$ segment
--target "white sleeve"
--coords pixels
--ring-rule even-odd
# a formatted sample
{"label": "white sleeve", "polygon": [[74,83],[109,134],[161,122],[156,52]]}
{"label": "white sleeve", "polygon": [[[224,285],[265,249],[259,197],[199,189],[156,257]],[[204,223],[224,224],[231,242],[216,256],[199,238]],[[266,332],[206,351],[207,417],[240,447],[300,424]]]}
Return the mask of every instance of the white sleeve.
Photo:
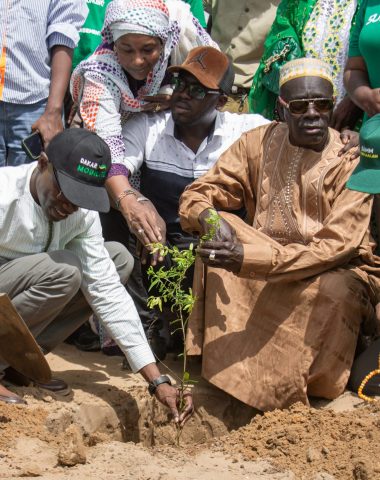
{"label": "white sleeve", "polygon": [[148,131],[149,127],[148,122],[148,115],[143,113],[138,113],[126,122],[122,129],[122,134],[124,145],[124,157],[121,163],[126,166],[132,175],[136,173],[141,168],[145,155],[146,144],[148,136]]}
{"label": "white sleeve", "polygon": [[85,223],[81,233],[68,243],[65,248],[75,253],[81,261],[83,272],[83,278],[81,288],[86,299],[100,321],[104,324],[127,358],[132,369],[135,373],[148,364],[156,362],[146,338],[138,313],[131,297],[125,288],[121,283],[115,267],[104,245],[99,215],[97,213],[88,211],[85,218],[81,217],[81,221]]}
{"label": "white sleeve", "polygon": [[249,113],[251,114],[240,114],[241,120],[242,118],[243,124],[242,133],[247,131],[261,126],[270,123],[270,120],[269,120],[262,116],[258,114],[254,114]]}
{"label": "white sleeve", "polygon": [[220,49],[217,43],[212,40],[210,36],[200,24],[198,20],[193,16],[190,9],[190,5],[182,1],[174,0],[166,0],[165,2],[168,8],[171,21],[177,21],[180,28],[180,36],[178,44],[174,48],[171,54],[171,65],[178,65],[182,64],[190,50],[199,46],[211,46],[219,50]]}
{"label": "white sleeve", "polygon": [[70,48],[75,48],[79,41],[79,31],[86,19],[89,11],[85,0],[51,0],[49,8],[48,19],[48,24],[46,36],[48,40],[49,49],[56,45],[64,45]]}

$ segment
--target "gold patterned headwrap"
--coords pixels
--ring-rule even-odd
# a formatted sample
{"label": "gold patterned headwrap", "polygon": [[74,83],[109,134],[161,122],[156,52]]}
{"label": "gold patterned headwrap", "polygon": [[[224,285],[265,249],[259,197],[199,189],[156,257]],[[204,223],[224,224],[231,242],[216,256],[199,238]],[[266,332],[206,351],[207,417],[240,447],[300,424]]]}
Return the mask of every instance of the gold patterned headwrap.
{"label": "gold patterned headwrap", "polygon": [[315,76],[328,80],[333,86],[332,74],[332,70],[330,65],[323,61],[318,59],[312,58],[299,58],[301,59],[292,60],[283,65],[280,70],[280,74],[279,85],[280,87],[287,82],[294,79],[302,77],[311,76]]}

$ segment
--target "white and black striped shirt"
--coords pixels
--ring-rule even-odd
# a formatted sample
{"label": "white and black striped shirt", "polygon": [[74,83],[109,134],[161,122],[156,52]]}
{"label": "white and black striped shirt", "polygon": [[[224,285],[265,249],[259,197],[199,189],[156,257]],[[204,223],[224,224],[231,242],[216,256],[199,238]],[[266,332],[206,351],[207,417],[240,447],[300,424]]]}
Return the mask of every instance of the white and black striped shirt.
{"label": "white and black striped shirt", "polygon": [[0,54],[5,43],[5,77],[3,93],[0,99],[5,102],[30,104],[35,103],[47,98],[49,94],[50,78],[50,49],[56,45],[62,45],[74,49],[79,40],[79,31],[88,14],[88,8],[85,0],[0,0]]}

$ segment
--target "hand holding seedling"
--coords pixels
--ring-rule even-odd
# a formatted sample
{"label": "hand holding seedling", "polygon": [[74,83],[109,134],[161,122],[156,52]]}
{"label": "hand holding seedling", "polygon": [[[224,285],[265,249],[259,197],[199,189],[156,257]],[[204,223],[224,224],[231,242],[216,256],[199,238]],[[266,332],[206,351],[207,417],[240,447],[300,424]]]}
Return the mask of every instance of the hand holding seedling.
{"label": "hand holding seedling", "polygon": [[[158,401],[159,401],[165,406],[169,408],[173,416],[174,421],[179,430],[180,430],[193,413],[194,409],[192,395],[188,388],[188,385],[173,386],[169,383],[160,383],[154,390],[154,394]],[[151,363],[142,368],[139,372],[149,384],[155,379],[160,378],[161,374],[156,364],[157,363]]]}
{"label": "hand holding seedling", "polygon": [[182,396],[179,388],[176,388],[168,384],[162,384],[158,386],[155,394],[157,399],[164,405],[169,408],[173,416],[174,421],[178,426],[181,429],[189,418],[190,418],[194,411],[193,400],[191,392],[187,390]]}
{"label": "hand holding seedling", "polygon": [[214,210],[206,209],[199,215],[199,221],[202,227],[203,234],[201,237],[201,243],[197,250],[197,255],[201,258],[202,262],[213,267],[220,268],[236,273],[240,272],[244,256],[244,252],[243,245],[237,241],[235,230]]}
{"label": "hand holding seedling", "polygon": [[[166,240],[166,224],[155,208],[151,201],[138,201],[143,197],[136,195],[128,195],[120,204],[120,209],[123,215],[126,220],[130,230],[135,234],[138,240],[136,251],[141,260],[142,264],[147,263],[150,250],[150,245],[159,242],[165,244]],[[154,252],[150,259],[152,265],[156,265],[158,261],[163,261],[158,252]]]}

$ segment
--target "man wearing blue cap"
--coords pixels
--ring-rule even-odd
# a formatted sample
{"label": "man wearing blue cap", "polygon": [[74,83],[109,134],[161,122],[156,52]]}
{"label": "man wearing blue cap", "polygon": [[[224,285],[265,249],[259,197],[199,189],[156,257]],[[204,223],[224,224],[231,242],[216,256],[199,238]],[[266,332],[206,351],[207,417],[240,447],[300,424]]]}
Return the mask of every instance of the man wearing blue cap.
{"label": "man wearing blue cap", "polygon": [[[191,396],[188,397],[187,410],[180,416],[177,409],[177,390],[171,386],[169,377],[160,374],[145,336],[140,320],[133,302],[123,285],[131,272],[133,260],[126,248],[116,242],[104,244],[98,212],[107,212],[110,206],[108,196],[104,184],[111,165],[111,155],[108,145],[95,134],[83,129],[74,129],[61,132],[49,144],[46,153],[42,153],[37,163],[15,167],[3,167],[0,172],[0,291],[7,294],[44,353],[48,353],[87,320],[92,311],[107,328],[126,356],[133,371],[140,372],[149,383],[149,391],[170,408],[177,422],[183,422],[192,411]],[[0,385],[0,400],[9,403],[23,403],[22,399]],[[54,380],[49,384],[41,386],[55,392],[64,391],[67,386],[61,380]],[[0,364],[0,371],[8,365]]]}

